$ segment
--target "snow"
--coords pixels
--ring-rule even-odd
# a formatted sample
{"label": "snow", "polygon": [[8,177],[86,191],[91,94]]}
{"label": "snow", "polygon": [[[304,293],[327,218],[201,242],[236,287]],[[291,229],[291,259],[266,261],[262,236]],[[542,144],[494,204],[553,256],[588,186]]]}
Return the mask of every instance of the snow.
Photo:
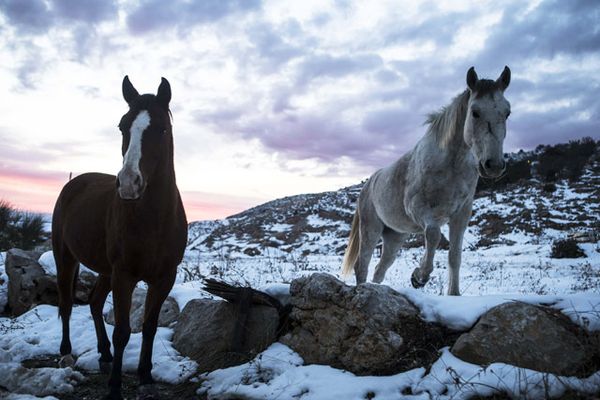
{"label": "snow", "polygon": [[[439,250],[435,254],[434,270],[427,285],[418,291],[410,286],[410,275],[424,252],[421,248],[403,250],[390,268],[383,283],[400,292],[418,307],[423,318],[456,329],[467,330],[488,310],[500,304],[514,301],[552,306],[589,331],[600,331],[600,241],[579,244],[587,256],[579,259],[554,259],[550,257],[553,239],[565,239],[571,230],[561,230],[582,216],[576,212],[574,204],[582,204],[591,222],[598,217],[598,207],[589,200],[593,193],[581,193],[565,184],[559,184],[552,195],[540,196],[537,188],[523,188],[517,193],[496,193],[474,200],[474,216],[490,212],[506,219],[525,208],[535,212],[542,203],[550,212],[544,219],[557,225],[538,234],[515,226],[494,238],[498,244],[477,248],[485,222],[469,226],[465,234],[460,275],[461,297],[445,296],[448,284],[447,251]],[[301,357],[283,344],[275,343],[249,363],[197,376],[195,362],[180,355],[172,346],[172,328],[159,328],[154,342],[153,375],[158,380],[171,383],[200,379],[200,392],[214,398],[282,399],[349,399],[446,398],[458,399],[503,392],[513,397],[543,398],[547,396],[558,397],[568,389],[590,394],[600,392],[600,371],[586,378],[561,377],[499,363],[484,367],[463,362],[444,349],[429,371],[419,368],[390,376],[360,376],[324,365],[305,365]],[[260,256],[250,257],[242,252],[249,246],[248,236],[224,235],[215,250],[201,244],[214,228],[228,226],[233,220],[207,221],[191,224],[190,241],[171,294],[182,310],[191,299],[213,297],[202,290],[202,280],[208,277],[263,290],[284,303],[289,302],[290,283],[296,278],[318,272],[324,272],[339,276],[343,258],[335,250],[346,244],[339,233],[350,228],[345,223],[320,217],[317,208],[305,220],[312,228],[335,227],[330,230],[303,232],[301,245],[290,252],[270,247],[260,247]],[[43,368],[28,370],[20,365],[23,360],[57,354],[61,338],[61,328],[56,306],[40,305],[16,319],[0,318],[0,386],[41,396],[68,392],[82,379],[77,369],[94,371],[98,369],[95,333],[88,306],[75,306],[71,318],[71,338],[77,361],[75,370]],[[123,371],[136,372],[142,334],[132,334],[124,356]],[[4,268],[5,253],[0,253],[0,310],[6,305],[8,280]],[[274,222],[261,224],[265,231],[284,234],[294,227],[290,224]],[[45,252],[38,260],[50,275],[57,275],[52,252]],[[7,399],[39,398],[24,394],[9,393]],[[369,268],[371,275],[379,259],[374,256]],[[352,276],[343,279],[349,284],[355,284]],[[114,327],[106,325],[110,337]],[[105,310],[111,307],[110,295]],[[448,237],[447,226],[441,230]]]}
{"label": "snow", "polygon": [[[48,251],[43,253],[38,260],[38,262],[42,267],[47,274],[53,276],[57,276],[57,269],[53,253],[52,251]],[[97,276],[97,273],[88,268],[84,265],[80,263],[80,271],[87,271]]]}
{"label": "snow", "polygon": [[[62,332],[57,306],[40,305],[14,319],[0,317],[0,362],[0,385],[7,386],[12,376],[20,376],[20,361],[58,353]],[[173,333],[172,329],[159,327],[155,338],[153,350],[153,377],[160,381],[175,384],[185,381],[194,374],[197,366],[195,362],[180,355],[172,346],[171,339]],[[71,339],[74,355],[78,358],[74,367],[95,372],[99,369],[96,336],[88,306],[75,306],[71,318]],[[142,340],[142,333],[133,333],[125,350],[123,361],[123,371],[136,372]],[[56,380],[75,380],[79,378],[75,371],[69,372],[64,369],[50,368],[46,369],[38,369],[40,376],[32,374],[31,379],[35,381],[42,379],[50,383]],[[43,394],[51,394],[69,391],[70,382],[64,386],[53,386],[53,392]],[[106,324],[108,336],[112,337],[113,326]]]}
{"label": "snow", "polygon": [[600,371],[584,379],[559,376],[516,367],[501,363],[496,363],[483,367],[465,362],[453,356],[447,348],[441,349],[441,355],[427,373],[423,367],[390,376],[356,376],[349,372],[322,365],[304,365],[300,356],[281,343],[275,343],[249,363],[201,375],[202,384],[197,393],[206,395],[210,398],[232,398],[293,400],[299,398],[306,400],[352,399],[361,400],[366,398],[387,399],[467,399],[477,396],[489,396],[495,393],[505,393],[514,398],[536,398],[559,397],[567,390],[575,390],[583,394],[595,394],[600,388]]}

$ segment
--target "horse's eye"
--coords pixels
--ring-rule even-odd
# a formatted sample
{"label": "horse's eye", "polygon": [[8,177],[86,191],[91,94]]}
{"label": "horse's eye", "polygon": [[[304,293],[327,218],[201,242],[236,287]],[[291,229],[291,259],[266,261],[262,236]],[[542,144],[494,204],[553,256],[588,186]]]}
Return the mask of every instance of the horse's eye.
{"label": "horse's eye", "polygon": [[472,114],[473,118],[477,119],[480,118],[480,115],[478,111],[474,110],[473,109]]}

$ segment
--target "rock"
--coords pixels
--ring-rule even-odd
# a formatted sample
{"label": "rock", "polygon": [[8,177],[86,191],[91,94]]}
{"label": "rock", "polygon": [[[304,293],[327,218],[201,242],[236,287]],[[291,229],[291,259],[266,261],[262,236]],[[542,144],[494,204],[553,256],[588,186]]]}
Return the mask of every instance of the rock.
{"label": "rock", "polygon": [[454,355],[468,362],[485,365],[495,362],[501,362],[524,368],[566,376],[575,375],[590,359],[597,350],[592,347],[586,333],[558,311],[518,302],[500,304],[482,316],[470,332],[462,334],[450,350]]}
{"label": "rock", "polygon": [[76,284],[75,291],[75,298],[81,303],[87,304],[89,301],[89,296],[93,289],[97,279],[97,275],[87,270],[80,270],[78,280]]}
{"label": "rock", "polygon": [[8,306],[12,314],[19,316],[38,304],[43,304],[58,305],[58,293],[56,285],[56,277],[48,275],[37,261],[37,254],[33,254],[19,249],[11,249],[7,252],[5,264],[6,272],[8,276]]}
{"label": "rock", "polygon": [[237,319],[236,305],[223,301],[204,299],[193,299],[185,306],[174,329],[173,345],[180,353],[197,361],[201,372],[223,368],[247,362],[263,351],[276,340],[278,322],[278,313],[274,308],[267,306],[251,306],[247,325],[247,332],[241,352],[232,353],[232,345],[234,332]]}
{"label": "rock", "polygon": [[[11,313],[17,316],[22,314],[38,304],[58,305],[58,292],[56,283],[55,268],[51,269],[53,273],[49,273],[47,268],[43,267],[38,260],[40,256],[39,252],[30,252],[17,249],[12,249],[7,252],[5,266],[8,277],[8,307]],[[96,282],[96,275],[88,271],[81,271],[76,284],[75,293],[75,302],[81,304],[87,303],[89,295]]]}
{"label": "rock", "polygon": [[349,370],[357,374],[386,374],[413,367],[402,357],[408,352],[412,352],[438,332],[441,328],[427,324],[420,319],[418,309],[402,295],[387,286],[368,283],[354,287],[348,286],[331,275],[320,273],[316,273],[310,276],[297,279],[293,281],[290,288],[292,309],[292,330],[279,340],[299,353],[306,363],[324,364]]}
{"label": "rock", "polygon": [[[142,330],[144,314],[144,307],[147,291],[147,290],[140,288],[135,288],[132,297],[132,301],[130,313],[130,321],[131,331],[134,333],[141,332]],[[177,320],[180,314],[179,306],[175,300],[171,297],[167,297],[163,304],[159,315],[158,326],[161,327],[167,327]],[[111,309],[105,316],[105,320],[108,324],[115,325],[114,313],[114,309]]]}

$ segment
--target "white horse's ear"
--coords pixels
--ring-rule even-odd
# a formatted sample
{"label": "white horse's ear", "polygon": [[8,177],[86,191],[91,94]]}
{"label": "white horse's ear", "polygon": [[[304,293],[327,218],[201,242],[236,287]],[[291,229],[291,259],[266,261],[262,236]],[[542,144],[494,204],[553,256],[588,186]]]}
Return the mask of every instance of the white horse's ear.
{"label": "white horse's ear", "polygon": [[165,77],[161,78],[161,83],[159,86],[156,97],[157,97],[158,103],[166,109],[168,110],[169,109],[169,105],[171,98],[171,90],[169,82],[164,78]]}
{"label": "white horse's ear", "polygon": [[511,72],[508,66],[505,66],[503,71],[500,76],[496,81],[497,84],[501,91],[503,91],[509,86],[511,78]]}
{"label": "white horse's ear", "polygon": [[478,81],[478,77],[473,66],[468,70],[466,80],[467,85],[472,92],[475,91],[476,85]]}
{"label": "white horse's ear", "polygon": [[126,75],[123,80],[122,85],[122,90],[123,96],[126,102],[129,104],[139,96],[138,92],[131,83],[127,75]]}

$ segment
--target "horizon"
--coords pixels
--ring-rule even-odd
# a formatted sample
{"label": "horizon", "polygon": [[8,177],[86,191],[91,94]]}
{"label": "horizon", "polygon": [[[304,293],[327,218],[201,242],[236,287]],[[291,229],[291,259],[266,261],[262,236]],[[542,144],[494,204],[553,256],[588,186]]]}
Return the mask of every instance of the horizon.
{"label": "horizon", "polygon": [[155,93],[162,76],[171,82],[176,174],[189,221],[224,218],[269,201],[286,196],[335,190],[358,183],[405,153],[425,134],[425,115],[443,107],[466,88],[466,70],[473,65],[480,78],[496,79],[506,64],[512,69],[512,81],[505,94],[513,106],[503,152],[507,153],[589,137],[600,140],[600,76],[600,31],[596,22],[600,17],[600,4],[553,1],[511,1],[498,5],[490,1],[382,2],[367,4],[356,1],[308,2],[246,1],[145,1],[1,0],[0,5],[0,56],[12,62],[0,68],[0,87],[5,95],[0,104],[0,141],[0,198],[20,209],[50,214],[62,186],[73,176],[92,171],[116,174],[121,166],[119,119],[128,110],[120,91],[124,74],[141,93]]}

